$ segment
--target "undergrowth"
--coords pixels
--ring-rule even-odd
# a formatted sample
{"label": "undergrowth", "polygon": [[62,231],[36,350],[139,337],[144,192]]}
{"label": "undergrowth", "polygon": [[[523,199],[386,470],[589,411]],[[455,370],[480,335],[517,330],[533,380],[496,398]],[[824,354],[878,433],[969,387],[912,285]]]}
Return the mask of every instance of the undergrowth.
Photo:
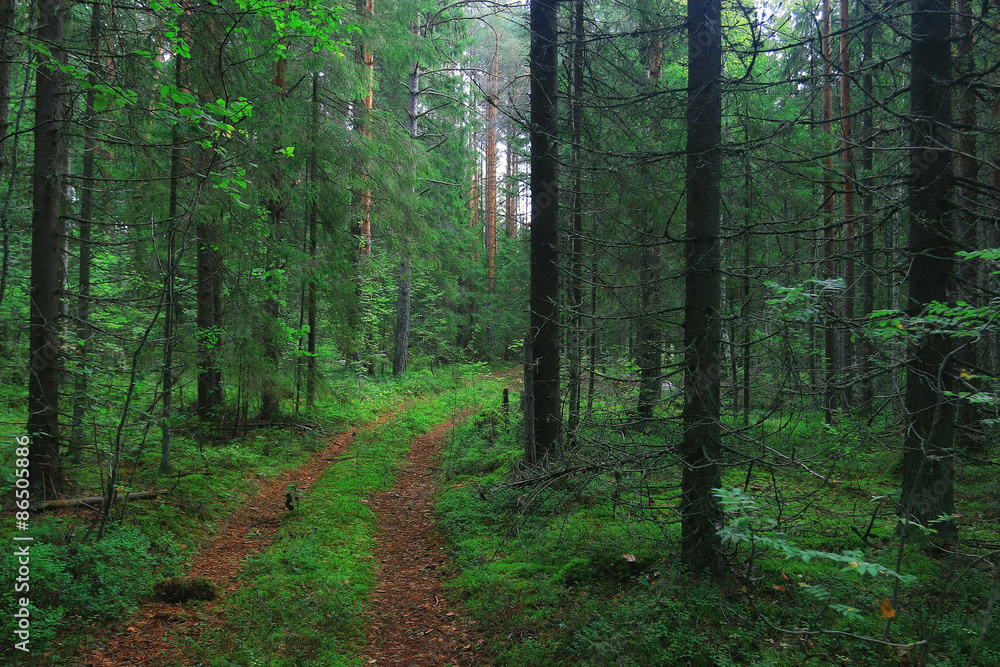
{"label": "undergrowth", "polygon": [[[935,558],[919,540],[904,548],[899,592],[894,574],[899,543],[894,533],[895,518],[887,495],[895,484],[890,453],[878,447],[841,452],[853,474],[850,482],[824,482],[795,464],[779,470],[730,468],[723,484],[760,501],[743,507],[754,514],[752,530],[735,509],[727,515],[730,537],[740,529],[754,537],[729,544],[730,576],[718,586],[687,575],[679,559],[680,531],[678,501],[667,492],[679,482],[679,469],[670,465],[669,430],[630,435],[637,451],[658,439],[664,456],[634,467],[598,468],[530,484],[520,481],[538,472],[521,469],[523,425],[499,412],[459,430],[442,468],[448,482],[438,503],[439,521],[451,543],[457,575],[451,584],[492,645],[495,666],[562,665],[606,666],[880,664],[916,664],[927,641],[927,666],[965,665],[983,625],[992,581],[990,567],[971,553]],[[814,425],[802,423],[769,440],[770,446],[795,454],[795,462],[851,443],[831,433],[802,437]],[[979,542],[997,543],[998,533],[978,498],[968,504],[982,514],[958,519]],[[1000,633],[991,632],[978,655],[976,665],[1000,665]],[[972,468],[958,486],[959,496],[974,494],[987,482]],[[571,453],[577,462],[600,458],[582,448]],[[898,646],[885,647],[867,639],[885,640]]]}
{"label": "undergrowth", "polygon": [[498,391],[498,383],[490,378],[472,377],[456,390],[413,403],[402,413],[369,431],[359,432],[345,456],[330,466],[301,500],[298,512],[288,514],[277,543],[247,563],[239,591],[225,602],[226,626],[195,644],[188,642],[183,663],[230,667],[264,664],[278,667],[307,664],[334,667],[361,664],[359,654],[363,651],[366,601],[374,579],[374,545],[376,519],[369,506],[369,497],[390,487],[413,439],[466,408],[476,405]]}
{"label": "undergrowth", "polygon": [[[250,498],[262,483],[303,462],[322,447],[335,430],[366,422],[406,400],[433,395],[459,384],[465,374],[482,369],[474,367],[437,373],[419,372],[404,380],[367,378],[347,373],[331,374],[332,390],[312,413],[287,418],[281,425],[234,434],[227,428],[211,430],[193,420],[175,426],[172,471],[167,475],[158,474],[158,450],[149,444],[159,434],[154,430],[126,449],[120,478],[123,490],[169,489],[169,493],[152,500],[135,501],[113,508],[109,527],[101,540],[89,529],[94,512],[84,508],[32,514],[30,519],[31,553],[31,661],[43,655],[50,665],[67,661],[81,641],[89,642],[99,626],[121,620],[151,593],[153,584],[161,578],[184,573],[190,556],[210,540],[222,521]],[[107,462],[85,460],[83,464],[70,470],[73,496],[101,495]],[[13,471],[14,436],[24,429],[11,419],[0,431],[0,470]],[[13,637],[14,595],[0,598],[0,632]],[[0,586],[12,592],[17,569],[13,554],[5,549],[0,572]],[[0,525],[0,541],[13,545],[13,520]],[[7,641],[0,650],[0,660],[25,658]],[[0,491],[7,498],[13,478],[0,482]],[[296,559],[308,556],[306,549]]]}

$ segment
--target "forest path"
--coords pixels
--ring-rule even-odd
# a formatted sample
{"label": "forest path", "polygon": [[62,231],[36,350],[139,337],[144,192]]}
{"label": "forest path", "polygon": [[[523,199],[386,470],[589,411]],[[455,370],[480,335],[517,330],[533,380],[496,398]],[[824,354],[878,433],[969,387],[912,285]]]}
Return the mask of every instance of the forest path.
{"label": "forest path", "polygon": [[375,497],[370,505],[378,517],[375,555],[378,563],[377,582],[369,602],[372,619],[368,635],[368,649],[364,663],[375,665],[403,665],[411,667],[443,667],[485,665],[489,663],[483,652],[483,640],[477,637],[471,622],[452,610],[443,585],[447,555],[435,526],[433,502],[437,492],[437,483],[433,476],[449,432],[455,424],[469,416],[465,414],[441,424],[412,442],[407,461],[397,474],[393,487]]}
{"label": "forest path", "polygon": [[234,514],[218,535],[194,556],[188,575],[209,577],[216,584],[220,594],[219,598],[195,611],[173,604],[152,601],[144,605],[129,618],[79,648],[73,664],[80,667],[152,667],[176,658],[177,649],[175,643],[178,635],[196,641],[203,632],[224,622],[220,602],[237,590],[240,584],[238,577],[247,558],[261,552],[275,542],[286,511],[285,496],[289,485],[295,485],[300,492],[307,491],[334,459],[344,454],[359,431],[367,430],[391,419],[407,406],[403,404],[362,426],[334,435],[323,449],[313,454],[307,462],[295,469],[287,470],[274,479],[263,484],[257,494]]}

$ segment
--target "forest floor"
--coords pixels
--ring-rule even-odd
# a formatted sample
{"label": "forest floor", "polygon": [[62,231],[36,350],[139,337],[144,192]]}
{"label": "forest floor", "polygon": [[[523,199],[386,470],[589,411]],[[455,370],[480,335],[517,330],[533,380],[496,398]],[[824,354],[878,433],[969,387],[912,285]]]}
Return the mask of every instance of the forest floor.
{"label": "forest floor", "polygon": [[[370,604],[372,620],[365,663],[379,665],[482,665],[476,654],[484,641],[476,638],[470,623],[452,612],[443,587],[445,554],[434,527],[433,500],[437,488],[431,473],[449,431],[467,413],[441,423],[412,442],[409,456],[391,489],[373,496],[368,502],[378,518],[376,557],[378,561],[377,581]],[[285,494],[290,484],[305,493],[332,462],[342,457],[358,433],[390,420],[406,406],[404,405],[361,427],[334,435],[326,446],[298,468],[287,471],[263,485],[255,497],[235,513],[218,535],[193,557],[188,575],[208,577],[215,583],[220,595],[215,601],[193,608],[156,601],[148,602],[129,617],[78,648],[74,664],[84,667],[145,667],[186,664],[179,645],[185,641],[198,645],[200,637],[225,626],[225,601],[240,587],[242,567],[248,558],[265,550],[278,539],[283,517],[286,513]]]}
{"label": "forest floor", "polygon": [[378,561],[377,582],[371,601],[373,620],[369,630],[368,664],[420,667],[469,666],[489,664],[482,657],[483,639],[477,637],[470,621],[453,612],[443,586],[446,555],[435,526],[433,501],[438,489],[433,475],[445,438],[458,418],[439,425],[412,443],[408,458],[391,489],[378,495],[372,502],[372,508],[378,517],[376,557]]}

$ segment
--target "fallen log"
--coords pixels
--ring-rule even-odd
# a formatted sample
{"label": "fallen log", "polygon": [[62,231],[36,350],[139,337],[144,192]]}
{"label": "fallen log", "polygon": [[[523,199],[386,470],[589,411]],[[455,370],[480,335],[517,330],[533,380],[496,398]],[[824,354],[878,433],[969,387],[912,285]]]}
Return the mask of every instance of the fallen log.
{"label": "fallen log", "polygon": [[[90,505],[99,504],[104,501],[104,496],[93,496],[73,499],[61,499],[44,501],[30,505],[31,509],[36,510],[40,510],[64,507],[73,507],[83,505]],[[170,491],[166,489],[156,491],[134,492],[125,493],[121,492],[117,493],[114,501],[118,502],[154,498],[162,494],[168,494]]]}

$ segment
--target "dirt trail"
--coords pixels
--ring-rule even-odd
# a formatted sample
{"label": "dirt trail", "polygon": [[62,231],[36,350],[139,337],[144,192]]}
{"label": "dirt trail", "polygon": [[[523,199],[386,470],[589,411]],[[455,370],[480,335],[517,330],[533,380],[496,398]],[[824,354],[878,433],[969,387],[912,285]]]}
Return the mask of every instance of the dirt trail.
{"label": "dirt trail", "polygon": [[334,459],[346,451],[358,430],[363,430],[388,420],[398,413],[397,409],[360,428],[335,435],[325,448],[313,454],[305,464],[293,470],[284,471],[278,478],[263,485],[256,497],[235,513],[221,533],[193,557],[189,575],[208,577],[215,582],[220,592],[220,600],[206,605],[196,612],[172,604],[153,602],[146,604],[129,618],[78,648],[74,665],[81,667],[152,667],[175,655],[176,649],[171,635],[173,631],[196,640],[204,630],[220,625],[224,621],[218,603],[239,587],[238,576],[247,557],[263,551],[275,541],[285,511],[284,498],[288,485],[293,484],[301,491],[308,490]]}
{"label": "dirt trail", "polygon": [[371,505],[379,519],[375,554],[379,564],[376,588],[370,599],[373,620],[369,632],[369,648],[365,664],[417,667],[471,666],[488,664],[482,639],[478,638],[470,622],[452,610],[443,587],[443,572],[446,556],[434,524],[433,503],[436,487],[432,474],[450,429],[467,414],[441,424],[412,442],[407,462],[399,472],[393,488],[376,496]]}

